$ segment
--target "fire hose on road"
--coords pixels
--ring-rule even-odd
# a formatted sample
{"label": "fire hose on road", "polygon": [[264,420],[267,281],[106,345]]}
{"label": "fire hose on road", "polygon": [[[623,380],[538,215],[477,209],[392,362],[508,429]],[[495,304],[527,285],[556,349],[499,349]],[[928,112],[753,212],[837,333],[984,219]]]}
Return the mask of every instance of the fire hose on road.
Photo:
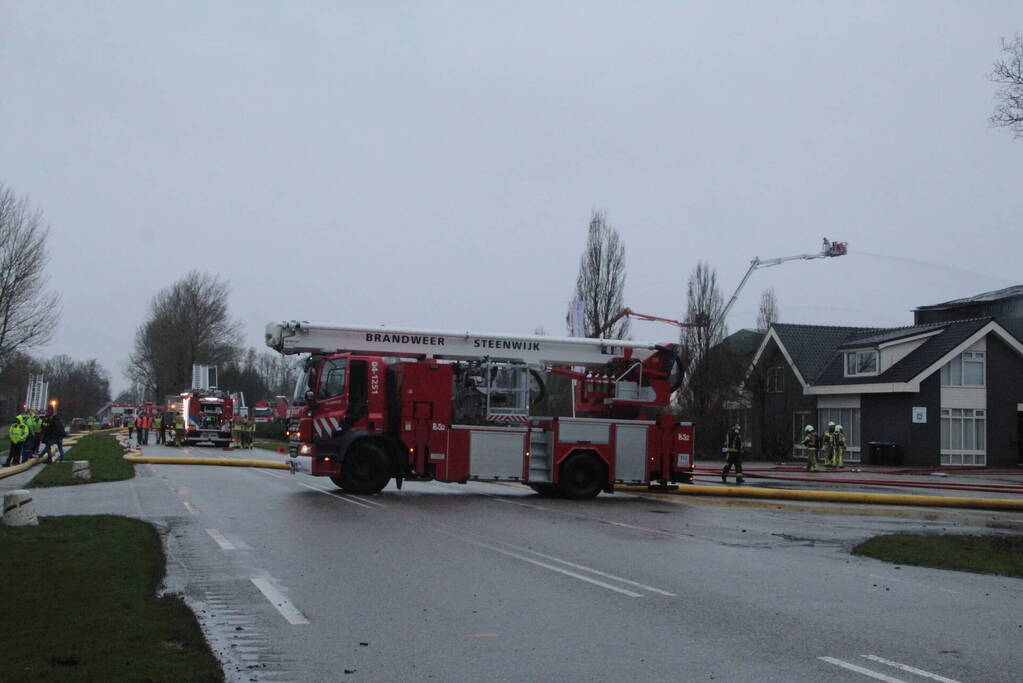
{"label": "fire hose on road", "polygon": [[155,457],[142,455],[140,451],[130,446],[127,439],[119,434],[118,441],[126,450],[123,459],[132,463],[147,464],[222,466],[227,467],[244,467],[289,470],[294,473],[298,469],[297,462],[293,459],[288,462],[246,459],[211,458],[205,457]]}

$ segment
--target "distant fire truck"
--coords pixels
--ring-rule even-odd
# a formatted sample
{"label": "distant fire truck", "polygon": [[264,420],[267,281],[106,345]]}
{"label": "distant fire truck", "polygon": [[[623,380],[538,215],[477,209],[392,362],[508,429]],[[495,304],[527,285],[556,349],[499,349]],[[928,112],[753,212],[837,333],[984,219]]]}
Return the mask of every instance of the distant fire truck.
{"label": "distant fire truck", "polygon": [[287,418],[287,411],[289,403],[287,397],[281,396],[277,396],[271,401],[259,401],[254,404],[252,410],[253,422],[257,424],[267,424],[281,422],[285,422]]}
{"label": "distant fire truck", "polygon": [[214,390],[194,390],[180,394],[181,425],[174,430],[174,442],[179,445],[189,445],[206,442],[225,447],[230,445],[232,436],[231,423],[233,416],[233,400],[222,392]]}
{"label": "distant fire truck", "polygon": [[[632,341],[355,327],[332,327],[292,321],[267,325],[266,345],[284,354],[309,353],[289,411],[289,454],[312,457],[311,474],[330,477],[340,488],[357,493],[377,493],[394,477],[400,489],[403,479],[521,481],[542,495],[586,499],[621,483],[642,484],[692,481],[694,440],[692,424],[678,421],[667,409],[682,364],[675,344],[658,345]],[[542,382],[545,371],[575,379],[575,417],[531,417],[535,382]]]}

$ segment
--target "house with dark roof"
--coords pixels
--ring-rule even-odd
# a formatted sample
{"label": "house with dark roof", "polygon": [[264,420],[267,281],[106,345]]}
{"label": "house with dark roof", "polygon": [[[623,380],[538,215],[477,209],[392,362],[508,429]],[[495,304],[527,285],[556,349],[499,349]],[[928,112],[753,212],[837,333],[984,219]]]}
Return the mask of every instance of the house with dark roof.
{"label": "house with dark roof", "polygon": [[[870,462],[872,456],[893,463],[915,466],[1016,466],[1023,463],[1023,343],[1013,331],[1022,321],[1013,315],[1004,295],[982,300],[972,298],[966,307],[954,302],[916,310],[928,310],[928,321],[901,328],[868,328],[783,324],[773,325],[759,346],[747,374],[746,387],[751,398],[753,449],[777,457],[806,457],[799,445],[805,425],[811,424],[823,430],[830,421],[843,426],[849,445],[846,461]],[[1023,299],[1022,287],[1005,290],[1007,297]],[[964,311],[1003,314],[962,317]],[[975,306],[984,303],[999,307],[997,311]]]}

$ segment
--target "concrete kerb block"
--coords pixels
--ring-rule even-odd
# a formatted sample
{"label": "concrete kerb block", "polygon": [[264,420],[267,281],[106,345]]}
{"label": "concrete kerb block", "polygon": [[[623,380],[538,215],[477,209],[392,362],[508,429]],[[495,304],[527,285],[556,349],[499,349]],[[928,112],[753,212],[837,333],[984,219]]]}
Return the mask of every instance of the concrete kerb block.
{"label": "concrete kerb block", "polygon": [[77,460],[72,462],[72,478],[87,481],[91,479],[91,473],[89,467],[89,461],[85,460]]}
{"label": "concrete kerb block", "polygon": [[4,525],[13,527],[38,525],[38,519],[31,492],[27,490],[20,489],[11,491],[5,494],[3,500],[3,512],[2,521]]}

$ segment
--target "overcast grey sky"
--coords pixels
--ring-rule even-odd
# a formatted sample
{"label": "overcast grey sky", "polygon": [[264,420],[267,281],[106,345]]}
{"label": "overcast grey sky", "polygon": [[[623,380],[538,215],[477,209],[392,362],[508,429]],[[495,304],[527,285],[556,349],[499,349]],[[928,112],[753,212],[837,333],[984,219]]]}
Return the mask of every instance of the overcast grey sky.
{"label": "overcast grey sky", "polygon": [[[849,257],[788,264],[756,273],[727,321],[731,330],[754,325],[761,290],[775,287],[783,322],[888,326],[910,323],[912,307],[1020,283],[1023,142],[987,125],[995,87],[984,78],[999,54],[999,39],[1023,30],[1022,2],[304,2],[53,2],[0,0],[0,179],[43,210],[52,230],[52,282],[63,295],[63,317],[54,342],[38,353],[100,359],[122,390],[121,368],[152,295],[193,268],[220,273],[233,284],[232,308],[244,324],[248,344],[262,348],[262,329],[268,321],[293,319],[530,333],[538,326],[560,335],[592,208],[603,208],[627,245],[626,303],[637,311],[681,318],[688,274],[700,258],[715,267],[727,298],[753,259],[818,251],[823,236],[850,242]],[[652,342],[676,338],[669,326],[636,322],[633,335]]]}

